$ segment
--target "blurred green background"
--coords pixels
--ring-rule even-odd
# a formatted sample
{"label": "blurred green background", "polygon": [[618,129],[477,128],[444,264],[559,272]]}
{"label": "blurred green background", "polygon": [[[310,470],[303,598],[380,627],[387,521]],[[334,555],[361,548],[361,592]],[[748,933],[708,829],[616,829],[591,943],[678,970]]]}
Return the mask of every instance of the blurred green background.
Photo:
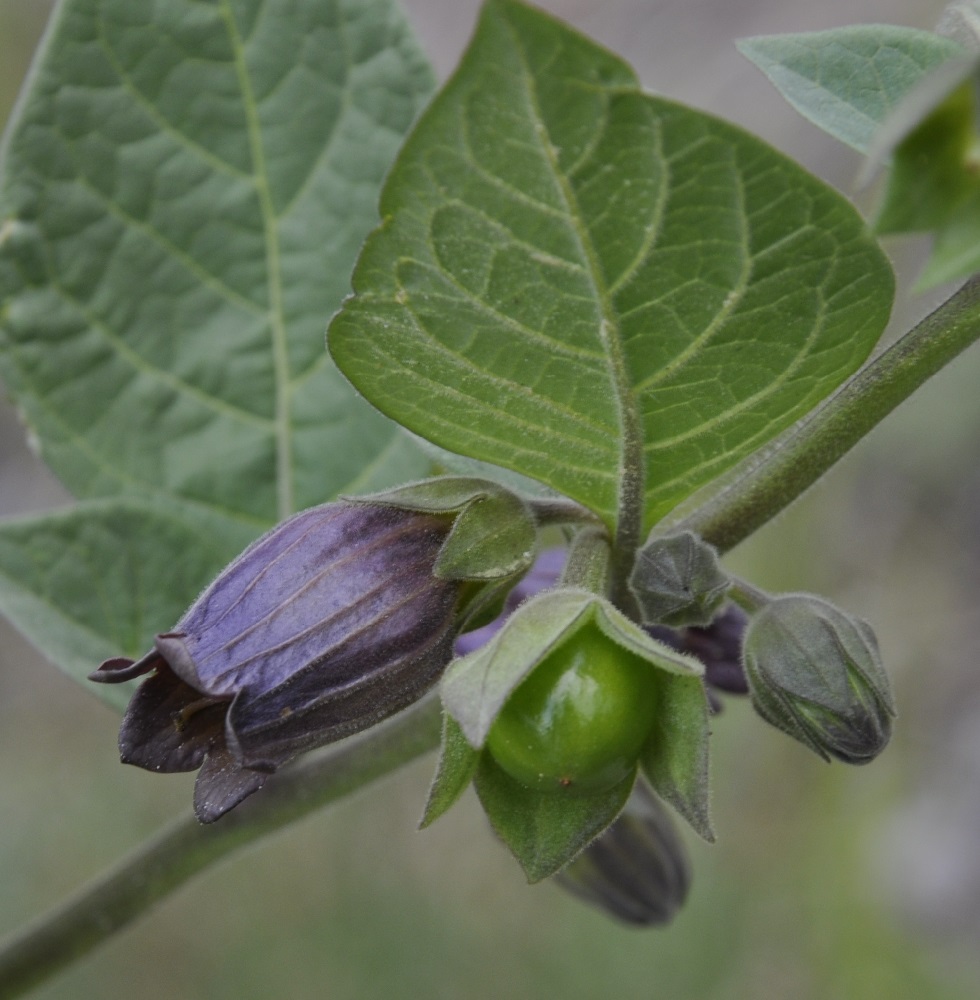
{"label": "blurred green background", "polygon": [[[908,403],[799,504],[734,553],[728,565],[769,589],[818,591],[873,622],[895,682],[901,715],[892,747],[869,769],[827,766],[756,719],[746,703],[732,701],[715,723],[713,779],[717,846],[690,842],[696,877],[688,907],[667,931],[621,929],[548,884],[529,889],[507,853],[493,841],[472,795],[428,832],[415,832],[432,764],[427,760],[234,858],[182,890],[129,930],[35,995],[50,1000],[113,1000],[137,991],[142,1000],[416,997],[449,998],[664,998],[668,1000],[897,1000],[972,1000],[980,994],[980,638],[980,352],[975,348]],[[116,716],[44,662],[8,627],[0,625],[0,934],[12,930],[52,905],[189,806],[193,776],[154,776],[117,765]],[[648,87],[742,122],[845,189],[858,168],[854,156],[793,115],[731,46],[737,36],[877,20],[929,27],[941,5],[922,1],[835,0],[810,8],[768,0],[578,0],[545,4],[634,61]],[[0,412],[0,514],[20,513],[64,503],[65,496],[29,453],[11,408]],[[9,113],[50,5],[41,0],[0,0],[0,121]],[[451,68],[472,25],[477,0],[415,0],[405,5],[440,74]],[[938,302],[904,297],[898,302],[896,332]],[[907,287],[918,248],[890,245]]]}

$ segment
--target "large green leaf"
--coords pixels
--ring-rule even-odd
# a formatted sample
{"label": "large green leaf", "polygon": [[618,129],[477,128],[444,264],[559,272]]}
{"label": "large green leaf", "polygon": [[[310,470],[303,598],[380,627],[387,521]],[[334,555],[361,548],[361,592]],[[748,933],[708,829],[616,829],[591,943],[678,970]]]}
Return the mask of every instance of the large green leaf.
{"label": "large green leaf", "polygon": [[330,325],[330,348],[339,366],[375,406],[442,447],[529,475],[591,507],[611,525],[629,505],[639,468],[647,525],[791,423],[838,385],[866,357],[888,318],[893,282],[889,266],[852,207],[834,191],[755,138],[714,118],[641,93],[632,72],[621,61],[547,16],[510,0],[489,0],[460,69],[426,112],[400,155],[382,194],[383,225],[367,242],[354,276],[355,295]]}
{"label": "large green leaf", "polygon": [[356,250],[375,221],[379,182],[430,86],[430,73],[391,0],[171,0],[153,4],[121,0],[65,0],[58,9],[8,138],[0,199],[0,372],[40,442],[45,459],[76,496],[89,497],[150,490],[183,497],[264,526],[300,507],[418,474],[425,465],[395,427],[358,399],[324,354],[324,328],[345,294]]}
{"label": "large green leaf", "polygon": [[876,132],[912,90],[930,71],[965,51],[958,43],[930,32],[890,25],[862,25],[817,32],[748,38],[737,43],[740,51],[760,68],[796,111],[835,137],[865,154],[872,148]]}
{"label": "large green leaf", "polygon": [[[150,648],[154,634],[170,629],[219,568],[248,543],[252,532],[239,522],[192,507],[182,507],[172,502],[158,505],[134,499],[90,500],[67,512],[8,520],[0,525],[0,608],[40,650],[74,679],[81,681],[106,657],[126,655],[136,659]],[[92,691],[120,707],[130,692],[111,685],[91,685]]]}

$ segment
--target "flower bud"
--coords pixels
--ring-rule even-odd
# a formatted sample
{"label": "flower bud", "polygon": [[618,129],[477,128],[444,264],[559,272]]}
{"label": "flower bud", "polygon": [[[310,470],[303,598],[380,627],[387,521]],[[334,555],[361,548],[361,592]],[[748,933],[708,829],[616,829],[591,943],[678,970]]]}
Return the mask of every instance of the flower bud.
{"label": "flower bud", "polygon": [[750,622],[745,634],[743,657],[753,705],[762,717],[828,760],[832,757],[854,765],[869,762],[883,750],[889,740],[895,709],[892,695],[873,632],[866,623],[841,611],[828,602],[809,594],[779,596],[760,610]]}
{"label": "flower bud", "polygon": [[579,898],[619,920],[637,926],[655,926],[669,923],[685,902],[691,880],[690,865],[680,837],[666,810],[641,781],[637,782],[632,795],[621,814],[604,833],[555,876],[556,882]]}
{"label": "flower bud", "polygon": [[730,585],[729,579],[720,566],[716,551],[692,532],[683,532],[651,539],[639,550],[629,581],[644,623],[677,626],[695,625],[706,626],[710,624]]}
{"label": "flower bud", "polygon": [[452,518],[344,502],[317,507],[291,517],[260,538],[218,576],[170,632],[157,636],[152,650],[137,662],[120,658],[107,660],[90,679],[111,684],[150,674],[134,694],[123,720],[119,741],[122,760],[157,772],[200,770],[195,789],[195,810],[201,822],[213,821],[257,789],[273,771],[298,754],[374,725],[419,698],[437,679],[451,658],[460,582],[436,578],[431,569],[452,526]]}

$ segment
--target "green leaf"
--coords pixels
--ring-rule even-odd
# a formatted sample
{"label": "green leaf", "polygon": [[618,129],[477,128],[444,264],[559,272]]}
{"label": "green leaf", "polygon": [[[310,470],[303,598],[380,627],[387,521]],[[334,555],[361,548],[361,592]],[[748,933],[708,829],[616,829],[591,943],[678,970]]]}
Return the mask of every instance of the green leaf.
{"label": "green leaf", "polygon": [[510,0],[489,0],[461,68],[426,111],[396,162],[382,195],[383,226],[369,238],[354,274],[355,295],[331,324],[329,342],[336,363],[375,406],[442,447],[528,475],[593,509],[611,526],[634,506],[638,484],[648,525],[808,411],[858,366],[876,341],[887,319],[893,285],[890,267],[850,204],[761,141],[711,117],[641,93],[628,66],[548,16]]}
{"label": "green leaf", "polygon": [[[175,504],[154,506],[134,499],[88,501],[69,511],[7,521],[0,525],[0,611],[55,664],[81,683],[107,657],[125,655],[135,659],[150,649],[155,634],[168,631],[217,572],[249,542],[252,532],[234,520]],[[89,684],[92,693],[121,708],[131,691],[114,686]]]}
{"label": "green leaf", "polygon": [[[913,95],[924,110],[904,135],[891,123],[885,123],[885,140],[896,137],[886,189],[874,226],[880,233],[932,232],[934,236],[930,257],[915,286],[919,290],[969,275],[980,269],[980,135],[977,128],[978,90],[978,60],[971,58],[949,63],[922,84]],[[942,73],[948,68],[958,73]]]}
{"label": "green leaf", "polygon": [[494,829],[518,860],[531,884],[554,874],[568,863],[613,822],[628,800],[634,781],[634,774],[606,792],[568,794],[535,791],[525,788],[505,774],[494,762],[489,754],[483,754],[476,774],[475,785],[483,807]]}
{"label": "green leaf", "polygon": [[479,763],[480,752],[472,748],[457,723],[448,713],[444,713],[442,737],[438,769],[430,789],[420,828],[426,828],[441,816],[455,803],[472,781]]}
{"label": "green leaf", "polygon": [[429,69],[390,0],[170,0],[152,5],[117,0],[62,0],[5,141],[0,197],[0,370],[46,461],[78,497],[127,497],[117,521],[112,504],[83,504],[76,512],[0,526],[0,607],[50,658],[79,678],[109,655],[139,655],[240,548],[279,518],[347,491],[374,489],[423,474],[429,464],[402,432],[360,400],[329,360],[323,345],[326,320],[342,301],[358,247],[374,222],[381,178],[431,85]]}
{"label": "green leaf", "polygon": [[390,0],[170,0],[150,5],[123,0],[64,0],[58,8],[7,141],[0,206],[0,371],[40,443],[44,459],[80,498],[152,491],[192,500],[260,527],[335,495],[421,474],[426,464],[396,428],[360,401],[325,354],[322,331],[346,292],[355,253],[377,217],[375,206],[381,179],[430,86],[429,70]]}
{"label": "green leaf", "polygon": [[641,768],[657,794],[676,809],[700,836],[712,843],[715,838],[710,818],[709,791],[708,707],[703,687],[699,680],[676,677],[661,686],[661,699],[655,727],[642,752]]}
{"label": "green leaf", "polygon": [[974,151],[977,143],[975,86],[971,80],[947,94],[931,112],[896,148],[884,198],[874,224],[879,233],[921,232],[942,228],[961,208],[962,204],[980,191],[980,181],[977,177]]}
{"label": "green leaf", "polygon": [[817,32],[748,38],[738,42],[739,51],[753,62],[800,114],[836,138],[863,153],[870,152],[877,131],[919,81],[939,65],[965,52],[958,43],[930,32],[889,25],[862,25]]}

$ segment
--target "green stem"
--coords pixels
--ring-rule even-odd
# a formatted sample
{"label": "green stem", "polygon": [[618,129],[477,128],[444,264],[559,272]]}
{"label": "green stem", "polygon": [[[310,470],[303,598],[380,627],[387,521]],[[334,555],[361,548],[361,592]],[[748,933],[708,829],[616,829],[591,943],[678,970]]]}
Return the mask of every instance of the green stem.
{"label": "green stem", "polygon": [[205,868],[243,846],[285,826],[383,776],[412,759],[439,746],[441,709],[438,699],[433,697],[329,754],[320,755],[275,776],[262,791],[213,825],[201,826],[192,815],[179,820],[50,913],[0,945],[0,1000],[21,996],[89,952]]}
{"label": "green stem", "polygon": [[729,595],[733,601],[749,613],[752,614],[771,602],[772,598],[768,594],[741,578],[733,577]]}
{"label": "green stem", "polygon": [[693,530],[723,552],[734,547],[795,500],[916,389],[980,337],[980,277],[973,278],[942,305],[872,361],[761,458],[750,465],[714,497],[680,521],[676,528]]}

